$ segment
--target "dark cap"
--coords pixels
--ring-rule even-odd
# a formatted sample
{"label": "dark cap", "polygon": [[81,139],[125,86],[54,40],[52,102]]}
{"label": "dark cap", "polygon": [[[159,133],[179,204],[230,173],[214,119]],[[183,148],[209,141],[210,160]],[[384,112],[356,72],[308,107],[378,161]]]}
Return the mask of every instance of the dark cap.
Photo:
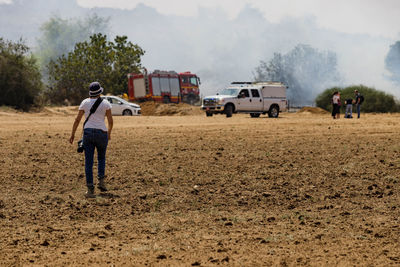
{"label": "dark cap", "polygon": [[99,82],[92,82],[89,87],[89,95],[90,97],[94,97],[99,95],[103,92],[103,88],[101,87]]}

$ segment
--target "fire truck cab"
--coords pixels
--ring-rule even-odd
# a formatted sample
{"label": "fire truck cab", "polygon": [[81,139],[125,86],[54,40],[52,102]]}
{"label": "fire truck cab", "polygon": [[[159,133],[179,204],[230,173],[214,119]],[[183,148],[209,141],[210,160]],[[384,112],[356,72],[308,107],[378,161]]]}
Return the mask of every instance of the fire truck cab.
{"label": "fire truck cab", "polygon": [[182,97],[182,101],[186,103],[193,104],[198,101],[199,101],[199,90],[200,78],[190,72],[182,72],[184,73],[179,73],[180,81],[181,93]]}

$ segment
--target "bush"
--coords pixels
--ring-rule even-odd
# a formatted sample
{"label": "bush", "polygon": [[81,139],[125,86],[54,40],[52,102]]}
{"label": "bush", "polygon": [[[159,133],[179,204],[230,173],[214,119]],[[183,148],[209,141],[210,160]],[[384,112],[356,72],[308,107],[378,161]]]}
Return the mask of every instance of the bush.
{"label": "bush", "polygon": [[315,101],[317,106],[322,108],[326,110],[332,110],[331,98],[332,99],[333,92],[337,91],[341,93],[342,110],[345,111],[345,100],[349,98],[355,100],[354,90],[358,90],[360,94],[364,96],[364,101],[361,108],[362,112],[378,112],[383,113],[392,112],[396,112],[400,111],[400,107],[398,103],[396,103],[394,96],[391,95],[379,90],[361,85],[354,86],[350,86],[345,88],[338,87],[334,87],[327,89],[319,95],[317,97]]}
{"label": "bush", "polygon": [[35,101],[41,92],[43,87],[41,80],[41,75],[35,59],[29,52],[29,48],[21,41],[15,43],[1,39],[0,37],[0,106],[3,105],[10,106],[27,111],[36,103]]}

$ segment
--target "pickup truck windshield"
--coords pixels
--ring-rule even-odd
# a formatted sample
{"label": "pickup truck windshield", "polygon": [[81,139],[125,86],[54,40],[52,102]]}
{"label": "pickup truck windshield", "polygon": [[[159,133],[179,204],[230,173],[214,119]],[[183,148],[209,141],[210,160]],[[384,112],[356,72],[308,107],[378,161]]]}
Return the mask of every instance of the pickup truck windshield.
{"label": "pickup truck windshield", "polygon": [[237,96],[239,92],[239,89],[232,88],[228,88],[223,90],[218,94],[222,95],[226,95]]}

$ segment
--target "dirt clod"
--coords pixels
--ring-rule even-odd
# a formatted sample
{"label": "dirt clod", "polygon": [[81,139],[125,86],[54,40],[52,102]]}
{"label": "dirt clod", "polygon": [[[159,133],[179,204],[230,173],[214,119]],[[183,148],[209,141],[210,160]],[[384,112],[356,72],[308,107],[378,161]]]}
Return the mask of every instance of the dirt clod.
{"label": "dirt clod", "polygon": [[48,246],[51,244],[46,240],[45,240],[39,245],[44,246]]}

